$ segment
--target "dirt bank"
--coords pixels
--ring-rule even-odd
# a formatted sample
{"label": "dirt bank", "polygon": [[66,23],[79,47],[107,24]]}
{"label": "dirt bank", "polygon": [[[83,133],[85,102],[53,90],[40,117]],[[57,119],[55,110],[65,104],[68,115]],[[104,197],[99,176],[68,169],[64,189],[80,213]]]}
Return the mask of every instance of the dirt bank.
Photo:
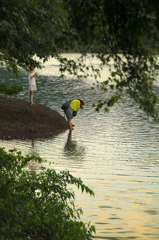
{"label": "dirt bank", "polygon": [[4,140],[21,139],[30,139],[47,138],[51,138],[64,131],[68,129],[67,124],[65,118],[55,111],[45,106],[40,104],[35,104],[37,105],[31,108],[29,102],[23,100],[19,100],[12,98],[6,98],[0,97],[0,139]]}

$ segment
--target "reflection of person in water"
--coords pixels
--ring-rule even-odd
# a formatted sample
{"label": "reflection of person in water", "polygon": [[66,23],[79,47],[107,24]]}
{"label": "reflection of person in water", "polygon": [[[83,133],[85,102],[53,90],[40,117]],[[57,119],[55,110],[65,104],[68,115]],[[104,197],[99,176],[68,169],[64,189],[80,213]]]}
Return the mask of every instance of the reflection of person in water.
{"label": "reflection of person in water", "polygon": [[[37,173],[37,172],[39,168],[39,163],[37,161],[33,160],[32,159],[29,163],[28,167],[29,171],[29,172],[33,173]],[[29,153],[29,155],[33,155],[37,156],[36,142],[33,140],[32,139]]]}
{"label": "reflection of person in water", "polygon": [[77,158],[79,158],[80,156],[80,160],[82,156],[83,159],[85,149],[84,148],[83,146],[79,146],[76,141],[73,141],[72,138],[72,132],[69,132],[66,144],[65,143],[64,152],[65,152],[67,156],[72,157],[70,156]]}

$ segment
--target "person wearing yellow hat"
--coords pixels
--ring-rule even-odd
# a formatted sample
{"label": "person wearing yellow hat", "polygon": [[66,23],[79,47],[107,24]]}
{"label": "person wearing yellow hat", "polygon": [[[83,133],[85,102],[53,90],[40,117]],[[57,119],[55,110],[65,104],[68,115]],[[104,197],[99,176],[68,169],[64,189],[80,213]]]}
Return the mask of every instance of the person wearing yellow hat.
{"label": "person wearing yellow hat", "polygon": [[77,113],[77,111],[79,108],[83,109],[84,105],[85,104],[83,99],[74,99],[76,100],[71,100],[65,103],[61,106],[61,109],[64,110],[64,111],[66,115],[67,120],[69,129],[70,131],[70,133],[73,129],[72,121],[73,117],[75,117]]}

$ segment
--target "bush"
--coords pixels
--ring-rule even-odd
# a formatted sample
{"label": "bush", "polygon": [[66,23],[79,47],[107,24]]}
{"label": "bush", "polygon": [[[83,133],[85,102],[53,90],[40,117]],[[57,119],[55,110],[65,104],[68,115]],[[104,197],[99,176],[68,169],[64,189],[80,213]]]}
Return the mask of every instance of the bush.
{"label": "bush", "polygon": [[11,96],[17,94],[18,94],[23,91],[23,90],[22,86],[19,86],[15,85],[10,87],[6,86],[8,85],[0,84],[0,93],[4,94],[5,95]]}
{"label": "bush", "polygon": [[28,156],[30,155],[23,156],[16,149],[11,150],[7,153],[4,148],[0,148],[0,189],[1,193],[0,202],[0,232],[1,240],[55,240],[89,240],[93,238],[92,234],[95,233],[95,228],[89,224],[85,225],[80,219],[80,215],[82,214],[82,208],[76,209],[74,204],[75,196],[74,191],[68,189],[71,184],[75,185],[84,192],[94,195],[93,191],[91,189],[84,185],[80,178],[75,178],[67,171],[63,171],[59,173],[52,169],[41,168],[40,173],[30,172],[28,170],[28,164],[33,160],[41,163],[43,160],[39,157],[34,155]]}

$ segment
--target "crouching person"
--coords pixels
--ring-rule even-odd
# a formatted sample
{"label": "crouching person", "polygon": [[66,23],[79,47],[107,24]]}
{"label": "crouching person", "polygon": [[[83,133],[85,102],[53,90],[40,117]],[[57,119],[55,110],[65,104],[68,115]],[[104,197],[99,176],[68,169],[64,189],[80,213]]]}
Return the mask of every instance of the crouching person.
{"label": "crouching person", "polygon": [[65,112],[68,124],[68,126],[71,133],[73,129],[73,127],[72,121],[73,117],[75,117],[77,113],[77,111],[80,107],[82,109],[84,107],[84,103],[83,99],[74,99],[76,100],[71,100],[63,104],[61,108],[63,108],[61,109],[65,111],[63,112]]}

